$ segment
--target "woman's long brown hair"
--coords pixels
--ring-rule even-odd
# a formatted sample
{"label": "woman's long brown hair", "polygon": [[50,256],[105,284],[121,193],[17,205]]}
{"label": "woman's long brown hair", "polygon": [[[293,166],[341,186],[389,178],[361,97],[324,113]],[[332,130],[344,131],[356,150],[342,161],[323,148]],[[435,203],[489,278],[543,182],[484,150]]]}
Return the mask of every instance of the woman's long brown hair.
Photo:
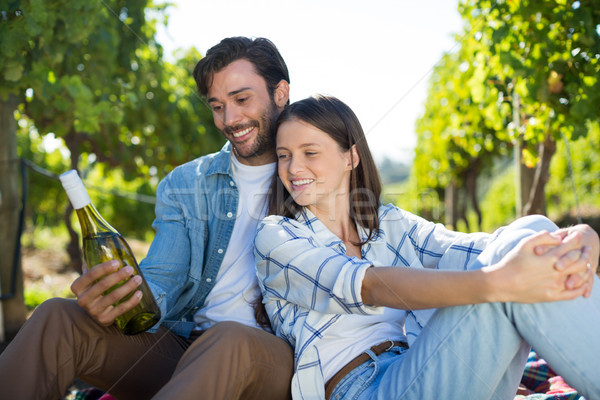
{"label": "woman's long brown hair", "polygon": [[[377,168],[369,148],[361,125],[355,114],[345,103],[334,97],[318,95],[301,100],[286,107],[277,120],[275,133],[282,123],[293,119],[297,119],[309,124],[329,135],[339,146],[341,150],[345,152],[355,146],[360,160],[358,166],[351,171],[349,201],[351,217],[355,223],[363,227],[368,233],[367,239],[359,245],[369,242],[379,229],[378,209],[380,204],[381,183]],[[277,173],[273,179],[271,186],[268,206],[269,214],[278,215],[294,218],[301,208],[293,199],[282,183]]]}
{"label": "woman's long brown hair", "polygon": [[[350,150],[355,144],[360,162],[351,172],[350,181],[350,216],[354,222],[362,227],[369,233],[365,241],[356,245],[363,245],[372,239],[379,229],[378,211],[380,203],[381,183],[377,168],[367,143],[361,124],[352,110],[344,103],[335,97],[323,96],[319,95],[301,100],[286,107],[278,118],[274,131],[276,136],[277,129],[282,123],[293,119],[297,119],[307,123],[328,134],[340,147],[344,152]],[[278,175],[275,174],[271,184],[268,205],[268,214],[273,215],[279,215],[294,218],[302,207],[295,203],[292,197],[283,185]],[[253,305],[257,322],[262,328],[269,327],[269,319],[263,304],[262,294]]]}

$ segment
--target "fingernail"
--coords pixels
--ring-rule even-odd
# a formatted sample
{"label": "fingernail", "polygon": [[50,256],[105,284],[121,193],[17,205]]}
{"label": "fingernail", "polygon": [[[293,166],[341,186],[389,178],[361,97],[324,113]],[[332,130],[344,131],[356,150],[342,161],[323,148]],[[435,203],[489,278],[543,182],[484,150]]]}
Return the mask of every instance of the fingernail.
{"label": "fingernail", "polygon": [[121,263],[117,260],[111,260],[110,263],[111,267],[116,268],[118,268],[120,264]]}
{"label": "fingernail", "polygon": [[143,281],[142,280],[141,276],[137,275],[136,275],[131,279],[133,279],[135,283],[139,284]]}
{"label": "fingernail", "polygon": [[134,272],[134,271],[133,267],[129,266],[128,266],[123,269],[129,274],[133,274]]}
{"label": "fingernail", "polygon": [[564,267],[563,263],[561,261],[557,261],[555,264],[555,268],[558,270],[562,270]]}

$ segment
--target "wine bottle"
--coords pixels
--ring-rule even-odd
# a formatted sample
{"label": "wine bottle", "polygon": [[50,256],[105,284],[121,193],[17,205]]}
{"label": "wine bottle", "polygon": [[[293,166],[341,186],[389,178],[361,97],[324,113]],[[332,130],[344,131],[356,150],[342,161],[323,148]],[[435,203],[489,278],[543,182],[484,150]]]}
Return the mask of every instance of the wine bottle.
{"label": "wine bottle", "polygon": [[[143,332],[157,323],[160,318],[160,311],[148,286],[144,279],[130,247],[118,231],[106,222],[94,206],[76,170],[71,170],[60,175],[61,182],[78,217],[82,233],[84,258],[89,268],[110,260],[120,260],[120,268],[131,266],[134,270],[134,275],[139,274],[142,278],[142,284],[135,290],[141,290],[142,297],[139,303],[132,309],[117,317],[115,323],[124,334],[131,335]],[[105,295],[123,285],[130,277],[104,292]],[[135,291],[117,302],[115,306],[130,298]]]}

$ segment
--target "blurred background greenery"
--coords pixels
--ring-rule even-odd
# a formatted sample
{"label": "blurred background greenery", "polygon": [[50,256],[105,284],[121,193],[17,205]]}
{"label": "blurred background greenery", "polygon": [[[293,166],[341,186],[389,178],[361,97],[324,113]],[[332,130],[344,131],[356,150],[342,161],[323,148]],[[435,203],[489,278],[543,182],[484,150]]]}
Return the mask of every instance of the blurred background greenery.
{"label": "blurred background greenery", "polygon": [[[418,136],[412,166],[386,159],[379,163],[385,185],[384,200],[461,231],[491,231],[520,215],[544,213],[560,224],[576,223],[580,218],[599,229],[600,195],[600,0],[580,1],[559,0],[545,1],[520,0],[490,1],[465,0],[457,3],[464,24],[453,51],[444,55],[430,75],[428,97],[421,116],[415,123]],[[26,248],[69,248],[65,270],[78,271],[81,265],[78,226],[59,182],[51,178],[73,167],[79,170],[100,213],[127,237],[148,243],[152,238],[153,198],[158,182],[177,165],[220,148],[225,141],[213,125],[210,111],[197,94],[191,72],[202,55],[194,48],[179,52],[175,62],[166,62],[161,45],[155,39],[156,25],[166,23],[165,5],[146,0],[89,0],[85,2],[27,0],[17,1],[0,1],[0,111],[15,118],[0,125],[0,147],[15,143],[17,156],[48,172],[44,175],[31,170],[26,178],[25,230],[22,242]],[[4,169],[16,159],[9,156],[2,160]],[[34,295],[27,302],[34,304],[45,296]],[[2,180],[18,179],[2,173]],[[14,196],[23,194],[20,186]]]}

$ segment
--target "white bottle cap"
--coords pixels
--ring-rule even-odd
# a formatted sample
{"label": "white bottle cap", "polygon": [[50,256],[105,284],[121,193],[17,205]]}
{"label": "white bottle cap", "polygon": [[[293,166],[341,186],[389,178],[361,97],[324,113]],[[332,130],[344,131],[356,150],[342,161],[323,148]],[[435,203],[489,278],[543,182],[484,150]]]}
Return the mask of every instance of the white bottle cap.
{"label": "white bottle cap", "polygon": [[78,209],[82,208],[91,203],[90,198],[76,170],[74,169],[61,174],[59,178],[74,209]]}

